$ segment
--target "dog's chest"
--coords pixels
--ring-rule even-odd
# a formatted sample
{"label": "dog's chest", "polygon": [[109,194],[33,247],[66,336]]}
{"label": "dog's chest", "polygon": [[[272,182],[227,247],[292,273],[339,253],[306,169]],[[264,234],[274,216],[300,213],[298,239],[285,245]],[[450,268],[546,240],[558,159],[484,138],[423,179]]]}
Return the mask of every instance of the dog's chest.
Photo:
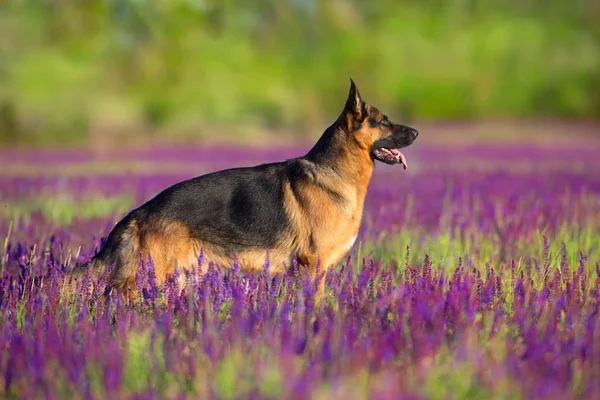
{"label": "dog's chest", "polygon": [[336,264],[354,245],[357,238],[357,231],[359,231],[353,227],[347,226],[343,228],[329,236],[327,242],[318,252],[324,256],[328,264]]}
{"label": "dog's chest", "polygon": [[335,186],[336,191],[342,199],[332,199],[329,194],[324,195],[319,191],[317,196],[313,197],[322,201],[312,203],[313,208],[308,212],[310,224],[309,246],[312,252],[317,253],[329,263],[334,263],[351,249],[355,244],[362,217],[364,194],[353,187],[346,185]]}
{"label": "dog's chest", "polygon": [[350,250],[352,248],[356,241],[357,237],[357,235],[352,235],[354,236],[351,236],[349,240],[348,240],[346,244],[347,250]]}
{"label": "dog's chest", "polygon": [[354,220],[350,223],[344,224],[340,223],[335,230],[332,231],[330,237],[329,235],[330,240],[332,253],[336,254],[340,256],[344,254],[350,250],[354,245],[356,243],[359,226]]}

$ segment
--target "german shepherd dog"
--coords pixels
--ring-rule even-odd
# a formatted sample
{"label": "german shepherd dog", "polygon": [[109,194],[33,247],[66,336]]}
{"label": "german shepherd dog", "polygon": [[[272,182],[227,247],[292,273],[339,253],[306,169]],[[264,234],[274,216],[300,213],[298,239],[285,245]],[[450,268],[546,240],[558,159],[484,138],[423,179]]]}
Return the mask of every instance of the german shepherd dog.
{"label": "german shepherd dog", "polygon": [[[140,256],[153,259],[157,283],[161,284],[167,275],[173,273],[176,264],[183,269],[191,268],[203,251],[205,259],[224,267],[231,267],[236,259],[243,270],[260,271],[268,253],[272,273],[283,273],[295,258],[314,280],[317,268],[324,273],[347,253],[355,242],[361,221],[365,198],[376,160],[388,164],[401,164],[407,169],[406,159],[398,149],[411,145],[418,136],[418,130],[392,122],[381,111],[363,101],[355,84],[350,79],[350,90],[344,109],[337,119],[322,135],[316,144],[305,156],[281,162],[243,168],[229,169],[200,176],[171,186],[123,218],[110,233],[103,247],[89,263],[74,268],[74,275],[85,274],[89,265],[94,275],[104,273],[110,265],[114,267],[108,278],[108,285],[126,294],[136,290],[135,281]],[[317,292],[318,299],[324,295],[324,278]]]}

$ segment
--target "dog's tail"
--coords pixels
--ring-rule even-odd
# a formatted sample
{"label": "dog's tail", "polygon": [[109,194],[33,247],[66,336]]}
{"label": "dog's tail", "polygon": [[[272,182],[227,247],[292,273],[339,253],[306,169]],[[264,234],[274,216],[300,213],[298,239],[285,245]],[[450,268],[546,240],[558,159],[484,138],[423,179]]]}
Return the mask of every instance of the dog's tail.
{"label": "dog's tail", "polygon": [[88,262],[77,266],[68,273],[66,279],[69,287],[72,291],[86,279],[87,290],[92,290],[95,284],[102,282],[124,293],[129,289],[135,289],[135,277],[137,272],[141,246],[140,245],[139,223],[133,215],[129,214],[114,227],[101,250]]}

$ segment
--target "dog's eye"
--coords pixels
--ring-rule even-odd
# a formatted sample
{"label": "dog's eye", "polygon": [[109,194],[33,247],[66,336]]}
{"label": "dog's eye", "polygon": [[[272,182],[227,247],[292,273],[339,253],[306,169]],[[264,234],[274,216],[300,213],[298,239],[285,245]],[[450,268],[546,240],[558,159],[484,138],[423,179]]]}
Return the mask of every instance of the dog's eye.
{"label": "dog's eye", "polygon": [[380,124],[384,126],[389,127],[391,126],[391,124],[388,119],[389,118],[385,117],[381,120]]}

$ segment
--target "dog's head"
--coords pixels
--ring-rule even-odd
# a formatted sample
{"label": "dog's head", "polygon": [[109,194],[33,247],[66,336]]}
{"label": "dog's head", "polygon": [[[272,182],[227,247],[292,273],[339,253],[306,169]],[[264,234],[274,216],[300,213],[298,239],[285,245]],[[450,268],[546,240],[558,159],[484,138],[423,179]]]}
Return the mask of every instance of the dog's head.
{"label": "dog's head", "polygon": [[390,121],[386,115],[373,106],[363,100],[354,82],[352,79],[349,94],[342,116],[341,124],[362,151],[368,152],[371,158],[388,164],[403,164],[405,170],[407,166],[405,156],[398,150],[411,145],[416,139],[419,133],[416,129]]}

